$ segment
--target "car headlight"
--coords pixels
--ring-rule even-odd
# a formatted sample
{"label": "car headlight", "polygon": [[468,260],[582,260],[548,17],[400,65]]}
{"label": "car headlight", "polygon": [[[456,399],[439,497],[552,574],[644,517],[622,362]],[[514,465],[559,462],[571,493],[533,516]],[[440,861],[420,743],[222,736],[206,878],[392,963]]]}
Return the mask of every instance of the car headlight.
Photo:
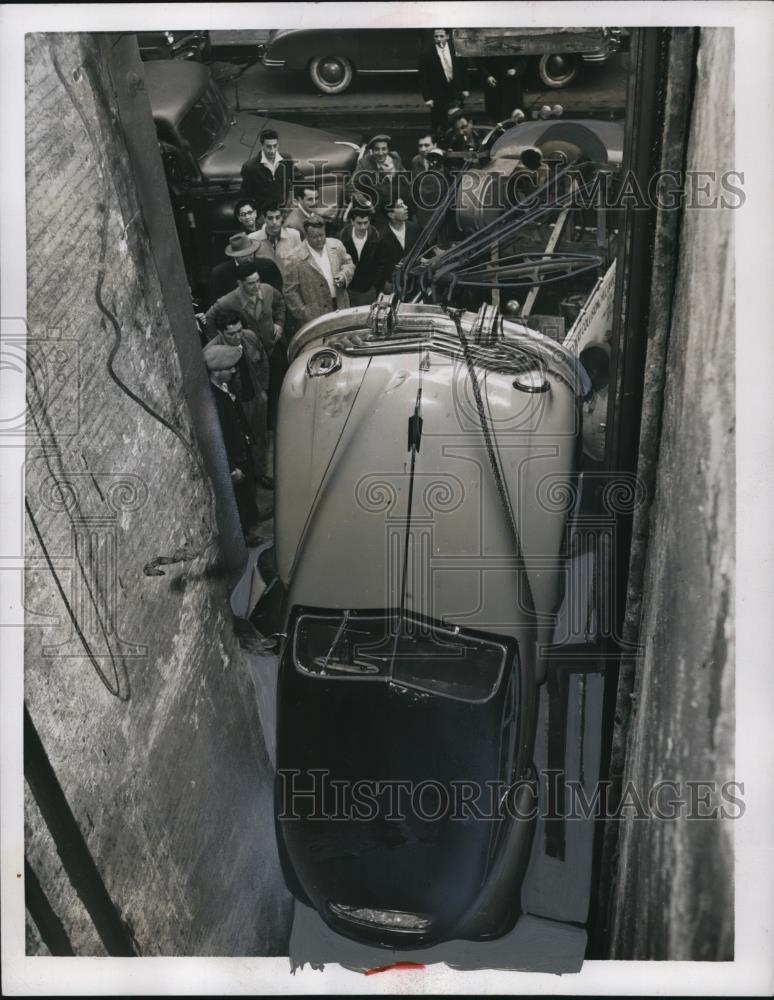
{"label": "car headlight", "polygon": [[336,916],[346,921],[361,925],[373,926],[397,932],[410,933],[420,933],[430,929],[431,921],[428,917],[415,913],[393,910],[385,910],[350,906],[336,903],[329,903],[329,910]]}

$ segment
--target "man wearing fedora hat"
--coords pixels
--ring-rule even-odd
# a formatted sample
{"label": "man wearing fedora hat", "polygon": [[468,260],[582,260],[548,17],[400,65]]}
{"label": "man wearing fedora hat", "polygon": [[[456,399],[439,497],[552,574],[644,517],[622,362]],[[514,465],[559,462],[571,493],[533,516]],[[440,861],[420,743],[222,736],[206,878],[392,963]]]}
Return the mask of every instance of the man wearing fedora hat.
{"label": "man wearing fedora hat", "polygon": [[215,266],[210,272],[209,285],[209,302],[214,303],[219,298],[237,288],[238,278],[244,266],[255,261],[262,283],[273,286],[277,291],[282,292],[282,274],[274,261],[268,258],[256,259],[257,247],[256,243],[250,239],[245,232],[231,236],[225,249],[226,261]]}

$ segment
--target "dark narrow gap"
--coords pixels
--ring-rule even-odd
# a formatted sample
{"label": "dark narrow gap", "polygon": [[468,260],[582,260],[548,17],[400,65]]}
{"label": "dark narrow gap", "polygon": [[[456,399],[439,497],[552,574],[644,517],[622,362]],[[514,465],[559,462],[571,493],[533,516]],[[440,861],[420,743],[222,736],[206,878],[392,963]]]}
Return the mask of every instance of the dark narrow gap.
{"label": "dark narrow gap", "polygon": [[53,957],[71,957],[75,954],[68,936],[61,921],[51,906],[44,892],[34,871],[25,858],[24,868],[25,888],[25,900],[26,908],[38,931],[43,942]]}
{"label": "dark narrow gap", "polygon": [[88,913],[109,955],[116,957],[131,957],[137,954],[131,933],[123,921],[107,890],[47,755],[26,705],[24,709],[24,775],[38,807],[47,825],[66,873]]}
{"label": "dark narrow gap", "polygon": [[569,672],[563,668],[549,669],[547,679],[548,711],[547,767],[548,779],[547,814],[544,827],[545,835],[545,854],[564,862],[566,845],[565,796],[566,780],[566,736],[568,712],[568,692]]}
{"label": "dark narrow gap", "polygon": [[[609,431],[604,466],[608,475],[637,473],[644,370],[647,347],[655,217],[655,208],[645,211],[637,210],[626,212],[614,313],[615,321],[611,360],[612,380],[607,421]],[[669,49],[669,29],[633,29],[627,97],[624,168],[633,172],[645,192],[649,178],[658,169]],[[620,672],[621,638],[626,601],[633,515],[617,516],[615,538],[609,554],[612,583],[608,599],[614,600],[613,633],[604,644],[604,686],[601,753],[600,759],[601,818],[616,800],[617,789],[605,785],[618,772],[614,739]],[[587,959],[606,958],[609,929],[608,901],[612,887],[612,859],[606,849],[606,826],[603,818],[596,819],[595,827],[588,929]]]}

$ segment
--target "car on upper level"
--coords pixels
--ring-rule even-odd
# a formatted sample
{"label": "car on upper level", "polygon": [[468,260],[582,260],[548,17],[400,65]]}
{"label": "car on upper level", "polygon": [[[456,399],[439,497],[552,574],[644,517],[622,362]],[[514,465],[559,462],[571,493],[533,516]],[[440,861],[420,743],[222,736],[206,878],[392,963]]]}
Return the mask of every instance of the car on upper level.
{"label": "car on upper level", "polygon": [[[357,75],[416,73],[418,52],[430,34],[428,29],[404,28],[380,28],[376,29],[284,29],[271,31],[263,55],[263,64],[268,67],[305,72],[317,90],[325,94],[340,94],[348,89]],[[498,34],[510,33],[509,48],[511,53],[523,58],[525,72],[534,71],[545,88],[567,87],[576,77],[582,64],[604,62],[618,48],[619,36],[614,29],[601,28],[585,29],[528,29],[487,29]],[[476,57],[476,42],[486,29],[454,29],[452,33],[458,55]]]}
{"label": "car on upper level", "polygon": [[198,62],[179,59],[159,59],[143,63],[145,83],[158,136],[184,256],[194,281],[202,281],[212,263],[219,262],[228,236],[237,229],[232,208],[240,196],[242,164],[260,151],[259,136],[264,127],[273,127],[279,135],[281,153],[292,158],[300,178],[317,186],[327,205],[342,200],[344,185],[355,165],[360,151],[360,137],[313,128],[270,118],[265,113],[232,110],[208,67]]}

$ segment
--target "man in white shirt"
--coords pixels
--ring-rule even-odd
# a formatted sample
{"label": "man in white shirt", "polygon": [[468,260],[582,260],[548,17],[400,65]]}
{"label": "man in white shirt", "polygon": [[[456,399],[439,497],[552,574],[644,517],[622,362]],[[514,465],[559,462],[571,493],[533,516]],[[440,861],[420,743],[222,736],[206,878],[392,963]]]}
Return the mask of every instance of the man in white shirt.
{"label": "man in white shirt", "polygon": [[372,222],[374,213],[373,208],[355,204],[351,209],[349,216],[351,222],[342,230],[340,238],[345,248],[350,255],[355,265],[355,272],[348,290],[350,301],[353,306],[368,305],[375,301],[379,261],[380,235]]}
{"label": "man in white shirt", "polygon": [[347,290],[354,273],[354,263],[340,240],[325,236],[325,222],[320,216],[313,216],[305,222],[306,241],[287,258],[284,289],[287,308],[298,324],[302,324],[336,309],[347,308],[350,304]]}
{"label": "man in white shirt", "polygon": [[431,125],[434,138],[439,141],[446,131],[448,113],[462,106],[464,98],[469,97],[469,91],[464,89],[464,66],[458,59],[452,48],[450,33],[445,29],[434,29],[432,41],[420,55],[418,66],[419,81],[423,99],[427,107],[431,109]]}
{"label": "man in white shirt", "polygon": [[265,210],[268,203],[275,203],[285,206],[290,200],[294,183],[297,179],[295,169],[291,160],[280,154],[278,133],[272,129],[264,129],[260,135],[260,153],[243,164],[241,172],[243,197],[254,200],[260,212]]}
{"label": "man in white shirt", "polygon": [[419,238],[420,230],[418,225],[408,219],[408,208],[403,199],[399,198],[385,207],[389,223],[382,228],[380,235],[379,262],[376,288],[380,291],[391,292],[393,272],[396,265],[413,247]]}

